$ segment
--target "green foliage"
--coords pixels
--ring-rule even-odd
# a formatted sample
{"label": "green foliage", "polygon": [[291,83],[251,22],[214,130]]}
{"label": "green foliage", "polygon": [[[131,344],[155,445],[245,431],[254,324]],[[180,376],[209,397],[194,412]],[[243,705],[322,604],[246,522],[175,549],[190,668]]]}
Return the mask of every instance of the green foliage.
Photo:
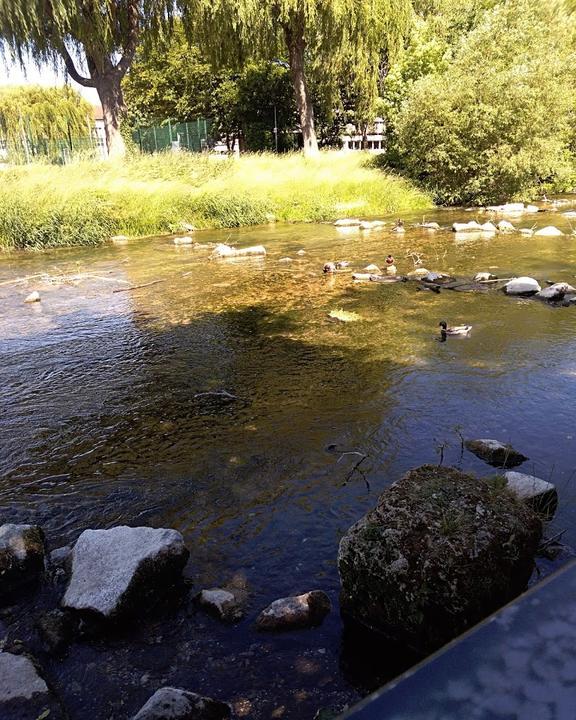
{"label": "green foliage", "polygon": [[542,3],[538,0],[508,0],[483,15],[482,23],[468,35],[448,69],[431,74],[416,82],[397,119],[401,161],[410,176],[425,184],[444,203],[483,203],[506,200],[512,197],[526,198],[543,189],[565,189],[571,184],[572,160],[570,149],[573,136],[573,109],[576,101],[575,82],[574,23],[553,3]]}
{"label": "green foliage", "polygon": [[0,246],[16,248],[37,248],[60,245],[100,243],[115,234],[144,235],[168,232],[186,222],[201,227],[233,227],[267,222],[269,212],[286,221],[316,221],[333,219],[351,212],[369,216],[431,207],[430,198],[404,181],[372,167],[363,153],[322,153],[315,160],[307,160],[298,154],[247,154],[238,160],[183,153],[168,153],[164,155],[142,156],[122,162],[84,162],[64,166],[30,165],[0,170]]}
{"label": "green foliage", "polygon": [[47,88],[39,86],[0,86],[0,137],[9,142],[20,142],[24,133],[31,142],[60,140],[70,135],[76,138],[88,136],[92,123],[92,107],[78,93],[67,86],[60,88]]}

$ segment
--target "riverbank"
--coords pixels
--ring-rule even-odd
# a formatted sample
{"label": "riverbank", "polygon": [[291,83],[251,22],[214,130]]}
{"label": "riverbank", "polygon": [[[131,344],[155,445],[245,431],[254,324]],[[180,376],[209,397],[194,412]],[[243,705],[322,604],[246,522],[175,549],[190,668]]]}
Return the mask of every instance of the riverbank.
{"label": "riverbank", "polygon": [[121,163],[103,162],[81,162],[62,167],[47,165],[12,167],[0,171],[0,248],[39,249],[46,247],[99,244],[116,234],[139,236],[183,231],[188,224],[200,228],[222,228],[264,224],[273,219],[288,222],[319,222],[349,215],[374,216],[433,207],[431,198],[405,180],[377,168],[372,156],[362,153],[325,152],[312,161],[299,154],[282,155],[258,154],[229,159],[203,155],[173,154],[137,157]]}

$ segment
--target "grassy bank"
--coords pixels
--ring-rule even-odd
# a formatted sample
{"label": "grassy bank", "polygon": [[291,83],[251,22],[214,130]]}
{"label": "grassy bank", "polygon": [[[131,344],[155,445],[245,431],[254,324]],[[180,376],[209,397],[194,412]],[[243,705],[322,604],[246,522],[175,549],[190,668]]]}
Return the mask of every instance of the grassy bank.
{"label": "grassy bank", "polygon": [[121,163],[103,162],[81,162],[66,166],[32,165],[0,169],[0,246],[7,248],[38,248],[63,245],[97,245],[114,234],[145,235],[179,230],[182,221],[202,228],[236,227],[267,222],[271,213],[280,221],[323,221],[351,215],[371,216],[432,207],[431,198],[406,182],[377,168],[369,156],[362,153],[345,154],[332,152],[308,161],[298,154],[281,156],[266,154],[244,156],[238,160],[190,154],[143,156]]}

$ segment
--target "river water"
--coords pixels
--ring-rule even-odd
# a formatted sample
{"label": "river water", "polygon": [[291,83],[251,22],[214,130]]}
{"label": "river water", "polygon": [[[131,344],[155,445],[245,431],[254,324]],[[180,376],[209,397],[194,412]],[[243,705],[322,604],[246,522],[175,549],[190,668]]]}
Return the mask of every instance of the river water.
{"label": "river water", "polygon": [[[125,524],[173,527],[182,532],[192,553],[188,573],[198,590],[242,577],[252,592],[250,614],[232,629],[204,616],[175,608],[169,620],[149,620],[123,637],[75,644],[63,660],[41,656],[47,674],[68,705],[71,718],[127,718],[162,684],[176,685],[231,701],[240,717],[313,718],[319,708],[339,710],[367,692],[360,665],[346,656],[338,612],[337,544],[344,530],[374,504],[380,492],[410,467],[440,460],[486,476],[494,471],[461,448],[461,437],[492,437],[508,441],[531,458],[520,470],[554,481],[560,492],[560,507],[549,533],[565,531],[564,540],[576,546],[576,308],[554,308],[534,300],[509,298],[499,293],[419,292],[417,284],[353,284],[350,273],[322,276],[323,263],[346,258],[358,270],[393,253],[400,273],[414,269],[409,253],[419,253],[425,267],[465,277],[486,269],[502,277],[521,275],[576,284],[576,238],[526,238],[517,234],[482,237],[412,228],[423,216],[406,215],[407,232],[340,230],[330,225],[287,225],[197,233],[198,241],[267,246],[266,259],[210,261],[210,251],[174,245],[170,238],[143,239],[106,247],[4,255],[0,260],[0,366],[2,450],[0,456],[0,520],[42,524],[52,548],[73,541],[83,529]],[[258,611],[275,598],[319,588],[329,593],[336,609],[319,629],[280,636],[258,635],[251,626]],[[565,205],[512,220],[522,227],[553,225],[571,233]],[[471,337],[438,343],[438,321],[473,324]],[[464,211],[438,210],[425,215],[445,226],[477,217]],[[337,308],[359,314],[358,322],[331,322],[327,314]],[[23,304],[24,297],[35,288],[42,294],[41,303]],[[16,285],[7,281],[39,275]]]}

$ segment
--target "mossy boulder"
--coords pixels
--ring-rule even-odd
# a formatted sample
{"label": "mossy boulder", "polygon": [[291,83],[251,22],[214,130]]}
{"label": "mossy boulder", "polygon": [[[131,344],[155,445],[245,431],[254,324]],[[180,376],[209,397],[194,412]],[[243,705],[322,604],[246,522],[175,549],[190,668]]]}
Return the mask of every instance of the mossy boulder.
{"label": "mossy boulder", "polygon": [[525,588],[532,572],[534,559],[542,533],[542,524],[537,515],[509,491],[504,482],[479,479],[452,468],[424,466],[409,472],[382,494],[376,507],[350,528],[341,540],[338,561],[342,589],[341,606],[344,617],[357,622],[421,653],[428,653],[455,637],[522,592]]}

